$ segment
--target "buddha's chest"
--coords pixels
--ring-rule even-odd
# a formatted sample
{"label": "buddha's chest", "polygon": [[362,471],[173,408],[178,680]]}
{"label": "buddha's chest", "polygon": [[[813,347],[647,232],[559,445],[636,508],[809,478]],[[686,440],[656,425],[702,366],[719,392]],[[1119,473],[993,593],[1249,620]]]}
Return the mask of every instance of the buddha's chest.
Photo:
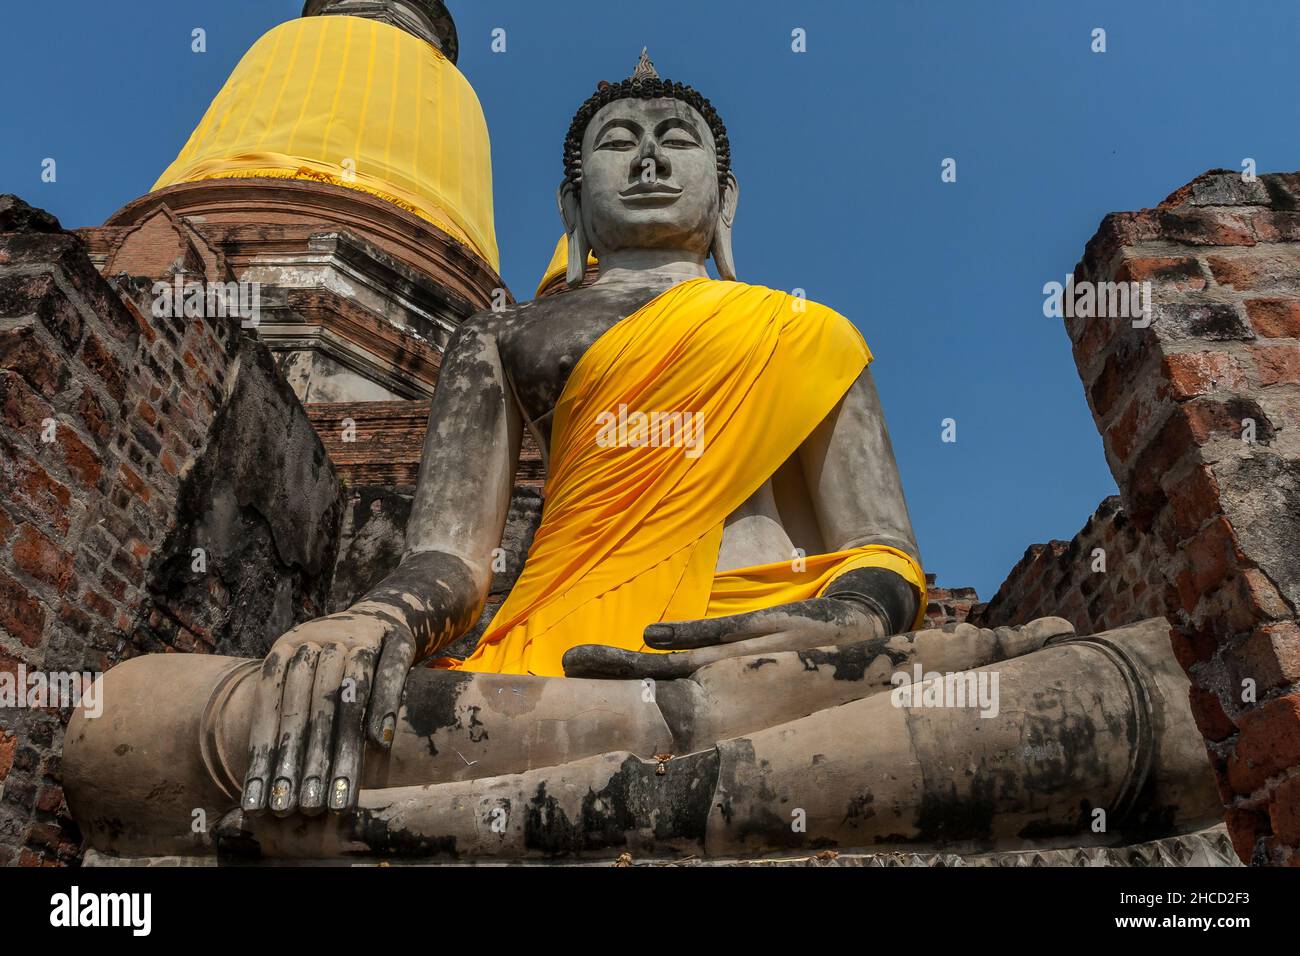
{"label": "buddha's chest", "polygon": [[619,321],[620,316],[611,316],[603,320],[557,322],[555,326],[546,330],[531,328],[502,345],[502,360],[524,415],[532,422],[546,418],[554,409],[576,365],[603,333]]}
{"label": "buddha's chest", "polygon": [[653,290],[638,290],[628,294],[597,294],[593,288],[559,295],[552,301],[536,304],[524,321],[511,325],[498,340],[502,361],[516,399],[528,421],[535,423],[544,440],[549,439],[550,417],[577,364],[602,335],[628,315],[632,314],[655,294]]}

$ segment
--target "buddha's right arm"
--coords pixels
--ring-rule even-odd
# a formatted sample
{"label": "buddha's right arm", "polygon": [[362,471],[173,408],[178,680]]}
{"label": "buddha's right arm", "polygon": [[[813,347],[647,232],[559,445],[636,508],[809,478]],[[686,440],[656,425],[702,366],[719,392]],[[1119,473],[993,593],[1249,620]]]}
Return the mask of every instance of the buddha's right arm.
{"label": "buddha's right arm", "polygon": [[493,552],[500,544],[509,508],[522,436],[522,418],[508,383],[494,335],[477,316],[463,324],[446,351],[430,413],[415,496],[406,529],[405,552],[399,566],[354,606],[355,612],[371,608],[400,616],[413,635],[416,661],[432,655],[474,626],[491,584]]}
{"label": "buddha's right arm", "polygon": [[391,740],[406,678],[413,663],[434,653],[474,625],[491,582],[492,551],[501,543],[523,428],[487,318],[467,319],[446,350],[431,408],[417,487],[407,528],[405,553],[398,567],[348,610],[301,624],[278,639],[262,667],[250,736],[250,758],[242,802],[243,810],[255,813],[268,807],[278,814],[350,809],[356,803],[366,737],[385,748]]}

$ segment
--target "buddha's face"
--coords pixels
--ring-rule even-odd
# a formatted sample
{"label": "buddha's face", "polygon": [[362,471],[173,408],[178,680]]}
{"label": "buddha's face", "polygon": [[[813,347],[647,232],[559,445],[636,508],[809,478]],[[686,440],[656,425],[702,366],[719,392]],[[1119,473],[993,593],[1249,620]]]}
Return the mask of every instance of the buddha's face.
{"label": "buddha's face", "polygon": [[720,198],[714,139],[706,121],[692,106],[673,98],[615,100],[597,111],[584,135],[582,158],[581,213],[586,236],[598,257],[622,249],[678,249],[703,255],[709,251],[718,219]]}

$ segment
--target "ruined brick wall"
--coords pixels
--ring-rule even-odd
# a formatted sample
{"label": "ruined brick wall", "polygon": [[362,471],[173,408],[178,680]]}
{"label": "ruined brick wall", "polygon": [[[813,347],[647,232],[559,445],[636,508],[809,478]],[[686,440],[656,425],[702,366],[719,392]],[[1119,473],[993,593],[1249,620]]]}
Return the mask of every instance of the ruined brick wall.
{"label": "ruined brick wall", "polygon": [[1300,863],[1300,634],[1296,620],[1300,584],[1300,174],[1266,175],[1247,183],[1236,173],[1212,170],[1151,209],[1107,216],[1075,271],[1076,282],[1152,282],[1154,316],[1149,328],[1136,327],[1128,318],[1066,318],[1079,373],[1129,518],[1139,534],[1148,536],[1166,575],[1174,646],[1193,683],[1191,704],[1219,779],[1235,847],[1244,860]]}
{"label": "ruined brick wall", "polygon": [[[431,403],[426,400],[394,401],[310,402],[304,406],[338,472],[351,485],[379,485],[396,488],[413,489],[417,481]],[[525,431],[516,474],[516,485],[540,489],[544,481],[544,472],[540,450],[532,434]]]}
{"label": "ruined brick wall", "polygon": [[944,625],[961,623],[973,618],[980,613],[984,605],[980,603],[975,589],[967,587],[951,588],[939,587],[936,582],[936,574],[926,573],[926,596],[927,604],[923,626],[927,628],[940,627]]}
{"label": "ruined brick wall", "polygon": [[1058,616],[1070,621],[1079,635],[1095,633],[1168,613],[1165,567],[1151,538],[1139,533],[1123,511],[1119,496],[1105,498],[1077,535],[1068,542],[1057,540],[1030,546],[990,601],[972,612],[969,622],[987,628],[1020,625],[1039,617]]}
{"label": "ruined brick wall", "polygon": [[[15,673],[20,662],[32,670],[103,671],[130,653],[131,626],[143,601],[146,562],[166,533],[182,467],[194,456],[216,407],[218,391],[232,353],[232,334],[191,323],[155,330],[122,303],[92,267],[77,239],[60,231],[54,222],[11,207],[0,209],[0,267],[0,551],[0,667]],[[81,838],[66,814],[58,781],[63,718],[59,712],[0,709],[0,750],[13,756],[0,766],[0,863],[74,859]],[[177,634],[179,643],[197,644],[195,635]]]}
{"label": "ruined brick wall", "polygon": [[[0,671],[100,672],[139,652],[236,650],[254,648],[266,635],[230,631],[231,621],[267,619],[274,625],[318,613],[324,602],[341,504],[330,501],[339,484],[305,416],[264,350],[226,319],[154,319],[136,305],[131,282],[116,290],[95,271],[79,238],[62,231],[52,216],[0,196]],[[60,785],[61,736],[70,710],[0,707],[0,865],[73,862],[79,854],[80,835],[67,813]],[[202,574],[192,570],[190,552],[199,543],[211,559]],[[261,467],[284,480],[249,480],[248,467]]]}

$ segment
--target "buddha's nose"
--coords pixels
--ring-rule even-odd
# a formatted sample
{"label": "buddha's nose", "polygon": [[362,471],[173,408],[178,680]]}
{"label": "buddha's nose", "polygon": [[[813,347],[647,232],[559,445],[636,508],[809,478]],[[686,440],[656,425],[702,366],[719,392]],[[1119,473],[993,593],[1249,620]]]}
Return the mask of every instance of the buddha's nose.
{"label": "buddha's nose", "polygon": [[671,173],[671,164],[665,152],[659,149],[658,140],[652,135],[648,135],[643,138],[638,154],[636,174],[637,178],[650,182],[655,182],[668,177]]}

